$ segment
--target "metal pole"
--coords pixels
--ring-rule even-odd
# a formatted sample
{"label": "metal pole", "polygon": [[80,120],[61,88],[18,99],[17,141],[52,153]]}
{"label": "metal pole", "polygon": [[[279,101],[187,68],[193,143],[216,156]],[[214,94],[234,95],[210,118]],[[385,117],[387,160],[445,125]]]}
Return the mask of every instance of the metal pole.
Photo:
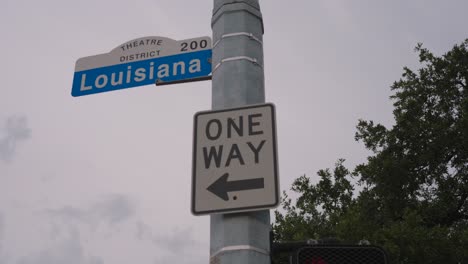
{"label": "metal pole", "polygon": [[[214,5],[212,21],[213,37],[212,109],[215,110],[265,102],[263,59],[263,22],[260,10],[259,0],[214,0]],[[269,242],[270,220],[269,210],[245,213],[212,215],[210,226],[210,264],[270,264],[270,247]]]}

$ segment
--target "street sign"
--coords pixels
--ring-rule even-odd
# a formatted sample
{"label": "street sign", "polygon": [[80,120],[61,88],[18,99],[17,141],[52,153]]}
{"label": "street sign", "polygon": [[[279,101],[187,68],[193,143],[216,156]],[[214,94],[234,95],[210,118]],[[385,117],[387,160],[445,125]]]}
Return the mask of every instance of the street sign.
{"label": "street sign", "polygon": [[236,108],[201,112],[195,113],[194,120],[193,161],[192,184],[192,213],[196,215],[219,213],[250,211],[276,207],[279,202],[279,189],[276,136],[275,109],[273,104],[262,104]]}
{"label": "street sign", "polygon": [[199,78],[209,76],[211,72],[211,39],[208,37],[202,37],[177,41],[169,38],[153,36],[154,37],[145,37],[129,41],[115,48],[109,53],[86,57],[78,59],[76,63],[72,91],[72,96],[80,96],[117,90],[151,84],[155,84],[156,81],[163,82],[172,82]]}

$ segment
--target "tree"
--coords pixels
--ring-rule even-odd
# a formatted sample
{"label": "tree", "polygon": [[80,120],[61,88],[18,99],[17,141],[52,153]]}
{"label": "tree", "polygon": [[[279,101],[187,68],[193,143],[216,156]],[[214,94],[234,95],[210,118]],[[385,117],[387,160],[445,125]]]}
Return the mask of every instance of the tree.
{"label": "tree", "polygon": [[[414,71],[405,67],[401,79],[391,85],[395,124],[391,128],[369,121],[359,120],[355,139],[361,141],[372,153],[365,163],[359,165],[351,172],[346,169],[342,160],[338,161],[332,174],[329,169],[319,171],[320,181],[315,185],[305,176],[298,178],[290,188],[299,195],[295,203],[285,194],[282,202],[283,212],[275,211],[276,221],[273,225],[276,240],[304,240],[310,238],[332,237],[351,242],[367,239],[373,244],[382,246],[389,254],[391,263],[468,263],[468,48],[468,39],[442,56],[436,56],[420,44],[414,50],[419,54],[420,70]],[[353,180],[362,187],[359,192],[353,192]]]}

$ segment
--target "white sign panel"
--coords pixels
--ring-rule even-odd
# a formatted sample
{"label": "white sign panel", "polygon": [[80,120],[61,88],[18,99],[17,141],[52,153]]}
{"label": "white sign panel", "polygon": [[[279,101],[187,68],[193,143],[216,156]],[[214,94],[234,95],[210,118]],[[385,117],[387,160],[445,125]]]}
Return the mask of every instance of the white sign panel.
{"label": "white sign panel", "polygon": [[276,207],[279,202],[279,184],[278,175],[275,113],[274,104],[263,104],[237,108],[195,113],[194,122],[193,161],[192,184],[192,213],[196,215],[219,213],[250,211]]}

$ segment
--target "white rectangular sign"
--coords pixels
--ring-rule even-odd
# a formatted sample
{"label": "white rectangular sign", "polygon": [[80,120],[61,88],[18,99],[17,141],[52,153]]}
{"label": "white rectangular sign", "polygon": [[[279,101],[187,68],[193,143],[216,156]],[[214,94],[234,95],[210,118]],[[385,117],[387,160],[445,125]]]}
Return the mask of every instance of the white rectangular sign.
{"label": "white rectangular sign", "polygon": [[196,215],[220,213],[249,211],[275,207],[279,204],[279,189],[276,136],[275,109],[273,104],[262,104],[230,109],[200,112],[195,114],[194,121],[193,161],[192,184],[192,213]]}

